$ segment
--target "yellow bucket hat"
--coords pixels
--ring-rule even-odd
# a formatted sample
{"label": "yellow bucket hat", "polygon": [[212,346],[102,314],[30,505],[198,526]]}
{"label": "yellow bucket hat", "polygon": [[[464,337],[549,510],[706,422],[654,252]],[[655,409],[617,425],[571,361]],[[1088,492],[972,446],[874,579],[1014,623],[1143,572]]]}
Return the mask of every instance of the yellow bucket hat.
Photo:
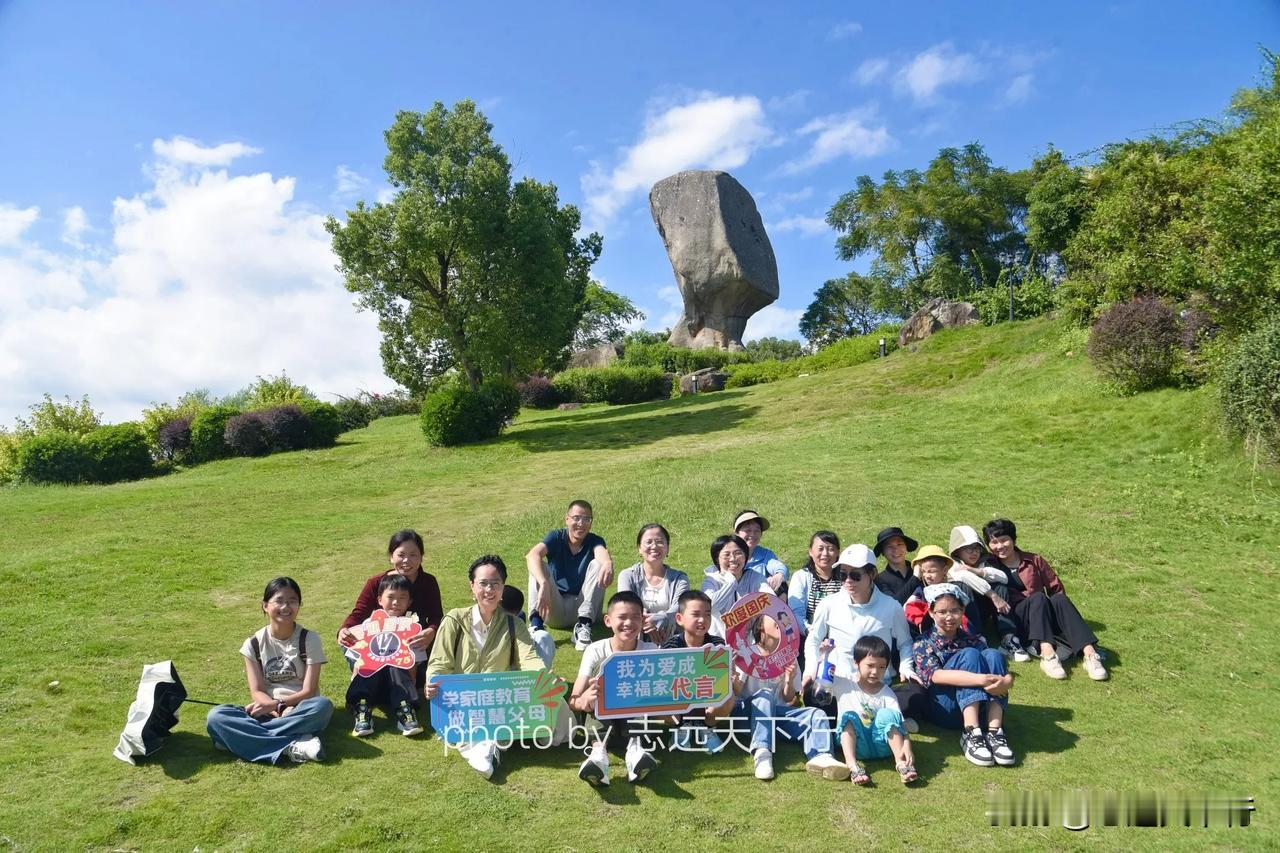
{"label": "yellow bucket hat", "polygon": [[911,564],[914,569],[921,561],[930,558],[939,558],[943,560],[947,563],[948,569],[955,564],[953,559],[943,550],[939,547],[932,545],[927,545],[920,548],[917,553]]}

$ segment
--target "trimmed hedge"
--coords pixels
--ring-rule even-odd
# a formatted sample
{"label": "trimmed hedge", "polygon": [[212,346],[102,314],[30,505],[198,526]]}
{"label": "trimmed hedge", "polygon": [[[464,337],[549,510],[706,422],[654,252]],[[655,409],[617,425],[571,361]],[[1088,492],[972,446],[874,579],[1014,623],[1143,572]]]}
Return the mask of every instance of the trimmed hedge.
{"label": "trimmed hedge", "polygon": [[200,412],[191,419],[191,457],[193,462],[204,462],[231,456],[232,452],[225,442],[224,436],[227,422],[232,418],[242,413],[239,409],[229,406],[214,406]]}
{"label": "trimmed hedge", "polygon": [[324,448],[333,446],[342,431],[341,420],[337,409],[332,404],[310,399],[302,399],[293,404],[308,418],[309,425],[304,445],[307,448]]}
{"label": "trimmed hedge", "polygon": [[630,342],[626,345],[620,362],[622,366],[655,368],[660,372],[685,374],[709,367],[719,369],[731,364],[750,362],[754,360],[753,354],[746,351],[729,351],[712,348],[696,350],[672,345],[665,342],[646,344]]}
{"label": "trimmed hedge", "polygon": [[142,478],[154,472],[154,465],[146,435],[138,423],[124,423],[100,427],[91,432],[81,440],[89,460],[87,479],[99,483],[111,483]]}
{"label": "trimmed hedge", "polygon": [[18,448],[16,473],[19,480],[30,483],[55,484],[72,484],[90,480],[92,460],[84,444],[78,436],[62,430],[53,430],[24,439]]}
{"label": "trimmed hedge", "polygon": [[270,446],[270,452],[278,452],[302,449],[308,446],[312,426],[311,419],[297,404],[285,404],[256,412],[266,429]]}
{"label": "trimmed hedge", "polygon": [[1224,355],[1218,371],[1219,399],[1223,416],[1229,430],[1244,439],[1247,446],[1261,451],[1275,459],[1280,459],[1280,316],[1271,319],[1241,338]]}
{"label": "trimmed hedge", "polygon": [[368,426],[373,421],[373,412],[370,406],[355,398],[341,398],[334,406],[339,418],[339,422],[343,433]]}
{"label": "trimmed hedge", "polygon": [[428,442],[436,446],[454,446],[480,441],[498,435],[499,427],[484,396],[465,385],[455,384],[429,394],[423,402],[420,417],[422,430]]}
{"label": "trimmed hedge", "polygon": [[672,390],[672,381],[663,371],[653,367],[614,367],[603,368],[573,368],[558,374],[553,381],[553,386],[566,400],[581,403],[605,402],[611,404],[629,404],[670,398]]}
{"label": "trimmed hedge", "polygon": [[492,417],[504,426],[515,418],[519,412],[521,401],[520,394],[515,384],[503,378],[485,380],[480,391],[487,404]]}
{"label": "trimmed hedge", "polygon": [[258,411],[233,416],[227,420],[224,430],[224,441],[229,450],[236,456],[263,456],[271,452],[271,436],[266,424]]}

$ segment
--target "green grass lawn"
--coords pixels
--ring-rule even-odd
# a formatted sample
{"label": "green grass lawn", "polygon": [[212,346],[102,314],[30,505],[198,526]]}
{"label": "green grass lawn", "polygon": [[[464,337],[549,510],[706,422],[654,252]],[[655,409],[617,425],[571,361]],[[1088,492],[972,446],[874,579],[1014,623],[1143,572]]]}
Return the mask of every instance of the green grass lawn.
{"label": "green grass lawn", "polygon": [[[1280,495],[1274,471],[1257,471],[1217,429],[1211,390],[1162,391],[1129,398],[1107,396],[1058,324],[1034,322],[947,332],[876,363],[752,388],[637,406],[523,414],[505,436],[481,446],[450,450],[428,448],[413,417],[380,420],[326,450],[220,462],[154,480],[110,487],[0,489],[0,710],[0,845],[23,849],[371,849],[834,848],[838,846],[1250,848],[1272,846],[1280,783],[1270,749],[1280,735],[1275,600],[1280,539]],[[143,664],[172,657],[193,697],[245,702],[241,641],[264,623],[258,600],[268,578],[289,573],[304,589],[301,623],[321,633],[335,658],[334,634],[366,576],[384,566],[387,536],[405,525],[421,531],[448,608],[467,603],[466,564],[479,553],[498,552],[523,577],[522,554],[561,520],[569,499],[587,497],[620,568],[635,562],[634,533],[644,521],[659,520],[673,533],[670,563],[700,578],[710,543],[741,507],[754,507],[774,522],[764,542],[796,568],[815,529],[834,529],[846,544],[871,541],[879,527],[897,523],[923,542],[945,545],[951,525],[1007,516],[1019,523],[1020,544],[1049,558],[1111,654],[1112,680],[1093,684],[1073,665],[1067,682],[1051,682],[1032,664],[1018,664],[1007,730],[1021,760],[1015,768],[976,768],[959,755],[956,735],[926,726],[914,740],[924,785],[904,791],[889,762],[874,762],[868,791],[808,777],[796,747],[780,746],[775,782],[754,781],[748,754],[664,756],[653,783],[634,788],[619,777],[602,793],[577,781],[579,753],[511,751],[490,783],[434,742],[386,733],[356,742],[340,709],[326,735],[326,764],[275,767],[244,764],[212,749],[201,706],[187,705],[174,735],[156,758],[133,768],[110,756]],[[984,816],[988,791],[1084,788],[1117,790],[1222,791],[1257,796],[1260,814],[1245,830],[990,829]],[[321,689],[341,707],[346,668],[327,665]],[[580,657],[560,631],[556,670],[572,680]]]}

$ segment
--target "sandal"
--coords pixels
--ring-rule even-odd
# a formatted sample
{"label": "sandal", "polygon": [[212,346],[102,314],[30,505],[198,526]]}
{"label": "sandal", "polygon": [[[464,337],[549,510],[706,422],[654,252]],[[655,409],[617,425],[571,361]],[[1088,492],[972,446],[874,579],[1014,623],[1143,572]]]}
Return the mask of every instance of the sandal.
{"label": "sandal", "polygon": [[862,765],[855,763],[850,766],[850,778],[853,784],[860,786],[865,786],[870,782],[870,778],[865,769]]}
{"label": "sandal", "polygon": [[916,781],[919,777],[914,765],[908,762],[896,764],[896,768],[904,785],[908,785]]}

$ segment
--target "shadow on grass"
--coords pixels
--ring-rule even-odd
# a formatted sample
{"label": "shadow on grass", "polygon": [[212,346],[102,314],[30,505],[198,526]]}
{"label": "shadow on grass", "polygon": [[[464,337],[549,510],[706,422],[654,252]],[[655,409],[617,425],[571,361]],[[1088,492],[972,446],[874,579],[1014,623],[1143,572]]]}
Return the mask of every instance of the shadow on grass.
{"label": "shadow on grass", "polygon": [[[183,781],[190,779],[206,766],[226,764],[242,760],[228,752],[215,748],[209,736],[193,732],[176,732],[165,738],[162,748],[152,756],[139,761],[158,764],[168,778]],[[340,764],[343,760],[362,760],[381,755],[382,751],[362,741],[349,737],[340,737],[341,730],[332,726],[321,736],[325,746],[324,763]],[[292,766],[292,762],[282,757],[277,766],[283,767]],[[396,732],[390,731],[386,736],[392,736]]]}
{"label": "shadow on grass", "polygon": [[705,434],[733,428],[756,413],[759,407],[734,404],[711,407],[679,407],[644,418],[629,418],[642,407],[629,407],[607,419],[595,418],[585,421],[568,421],[557,419],[543,426],[513,432],[499,440],[517,442],[528,451],[537,452],[591,449],[618,449],[652,443],[668,437]]}
{"label": "shadow on grass", "polygon": [[618,418],[664,410],[673,411],[683,411],[711,406],[727,399],[742,397],[746,392],[740,389],[684,396],[677,398],[636,404],[600,406],[579,410],[570,410],[554,418],[555,423],[581,423],[613,418]]}

